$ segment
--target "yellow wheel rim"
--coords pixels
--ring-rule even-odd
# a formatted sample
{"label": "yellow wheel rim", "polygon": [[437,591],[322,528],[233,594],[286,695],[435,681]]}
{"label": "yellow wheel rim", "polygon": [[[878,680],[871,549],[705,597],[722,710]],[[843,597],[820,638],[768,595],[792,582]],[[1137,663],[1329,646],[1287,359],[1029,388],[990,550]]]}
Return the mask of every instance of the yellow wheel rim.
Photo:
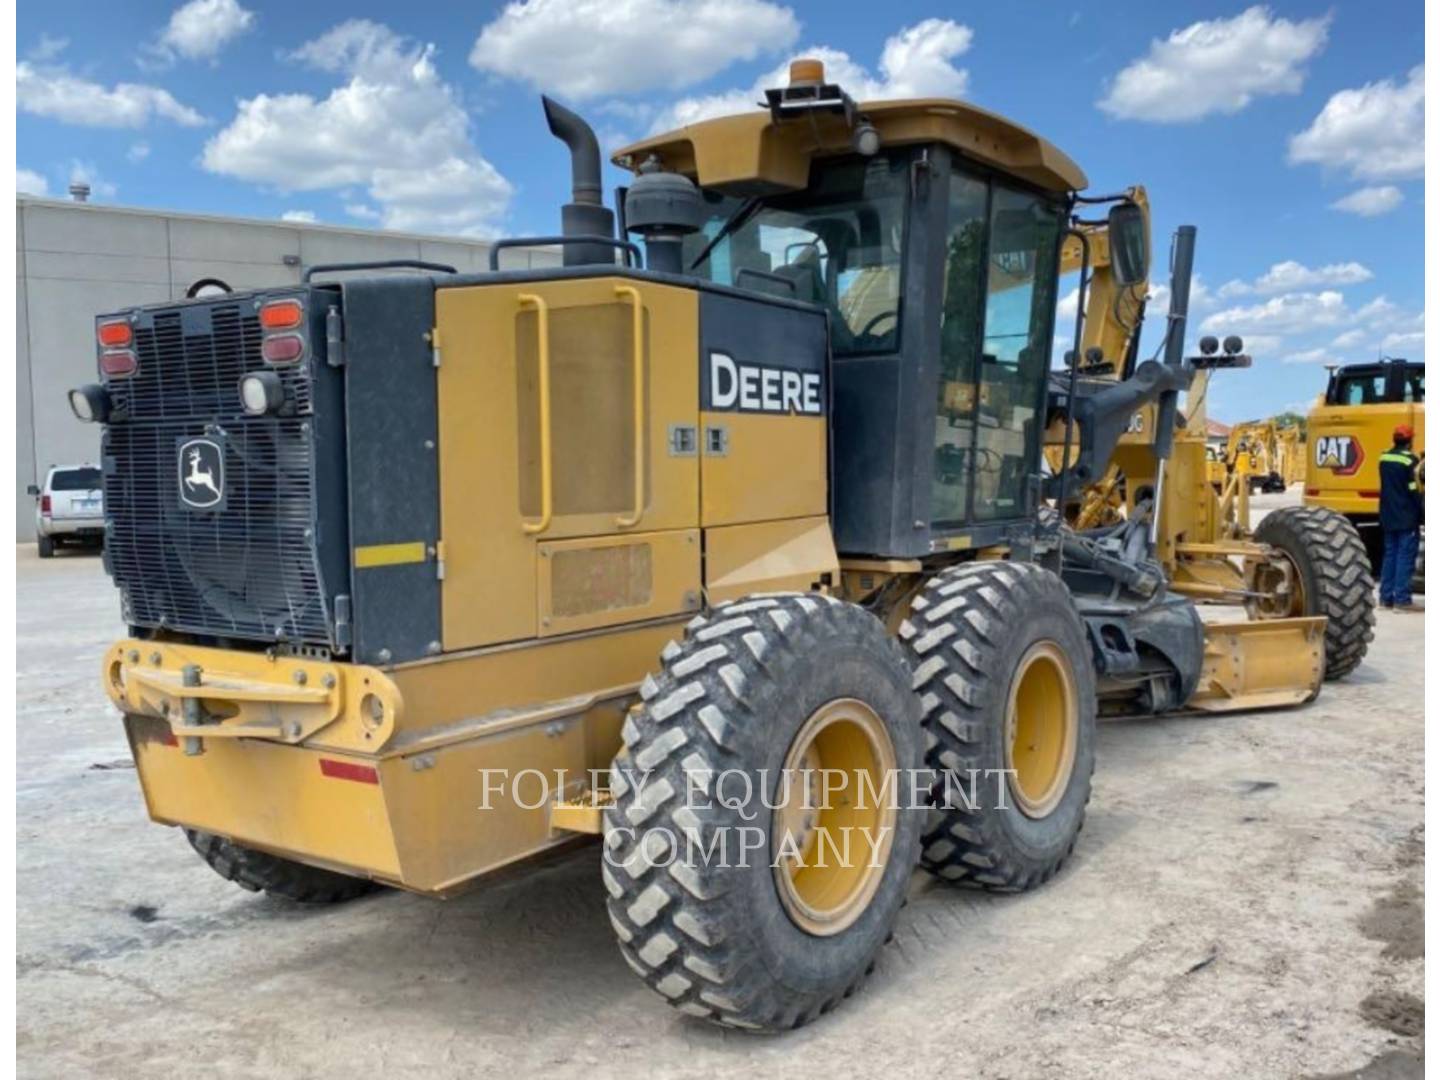
{"label": "yellow wheel rim", "polygon": [[863,914],[881,882],[894,838],[899,792],[894,748],[882,721],[870,706],[854,699],[835,699],[814,712],[793,739],[783,764],[772,821],[775,881],[782,904],[795,925],[816,936],[831,936],[849,927]]}
{"label": "yellow wheel rim", "polygon": [[1017,807],[1029,818],[1043,818],[1053,811],[1067,789],[1075,760],[1079,719],[1078,700],[1071,661],[1054,641],[1041,641],[1031,646],[1022,657],[1011,685],[1007,708],[1006,739],[1006,764],[1009,791]]}

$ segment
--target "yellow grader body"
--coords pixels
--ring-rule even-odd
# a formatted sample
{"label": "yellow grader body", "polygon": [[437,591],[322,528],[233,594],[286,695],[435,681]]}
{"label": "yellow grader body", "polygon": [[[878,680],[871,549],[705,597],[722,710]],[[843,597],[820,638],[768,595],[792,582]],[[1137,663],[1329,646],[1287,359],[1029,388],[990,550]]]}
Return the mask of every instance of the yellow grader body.
{"label": "yellow grader body", "polygon": [[[945,880],[1014,892],[1053,877],[1073,849],[1089,796],[1096,716],[1299,705],[1360,661],[1368,631],[1368,583],[1331,555],[1349,542],[1320,511],[1248,532],[1246,491],[1209,485],[1201,410],[1178,412],[1222,360],[1182,357],[1177,334],[1162,364],[1134,358],[1148,288],[1149,216],[1143,188],[1087,201],[1080,168],[1033,132],[961,101],[854,102],[813,63],[798,62],[762,112],[704,122],[625,148],[614,161],[635,174],[622,205],[648,265],[602,204],[593,131],[547,100],[550,129],[571,148],[575,196],[562,215],[563,268],[352,279],[122,311],[99,318],[96,353],[105,382],[71,392],[76,416],[105,423],[107,556],[133,632],[104,655],[102,687],[124,718],[151,818],[180,827],[211,868],[244,886],[307,902],[350,898],[371,881],[437,896],[588,834],[603,834],[601,875],[620,952],[647,984],[682,1012],[739,1028],[773,1030],[802,1025],[852,993],[894,925],[915,861]],[[1049,370],[1061,270],[1078,269],[1087,288],[1070,372]],[[1194,235],[1178,233],[1169,322],[1184,329]],[[759,830],[760,864],[711,861],[717,841]],[[1001,779],[988,801],[955,794],[948,781],[982,773]],[[919,776],[922,799],[866,801],[898,776]],[[858,833],[870,856],[823,857],[838,838]],[[722,774],[744,778],[752,802],[734,805],[718,789]],[[1197,603],[1231,606],[1230,621],[1201,621]],[[811,785],[816,775],[854,785],[837,794]],[[1102,222],[1081,216],[1094,203],[1114,204]]]}

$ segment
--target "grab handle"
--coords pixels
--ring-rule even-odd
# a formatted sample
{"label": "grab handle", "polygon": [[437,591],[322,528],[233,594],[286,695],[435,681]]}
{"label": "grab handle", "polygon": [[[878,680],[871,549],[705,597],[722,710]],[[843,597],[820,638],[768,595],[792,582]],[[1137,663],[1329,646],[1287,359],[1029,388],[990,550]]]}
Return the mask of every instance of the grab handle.
{"label": "grab handle", "polygon": [[537,313],[537,333],[541,502],[540,518],[533,522],[521,522],[524,533],[533,535],[542,533],[550,527],[552,515],[552,468],[549,321],[548,305],[543,298],[535,294],[522,293],[516,298],[522,307],[534,307]]}
{"label": "grab handle", "polygon": [[638,524],[643,515],[645,469],[646,463],[644,402],[645,396],[644,367],[643,304],[639,291],[631,285],[616,285],[616,295],[628,299],[632,309],[632,327],[633,349],[632,362],[634,429],[633,509],[631,514],[618,516],[615,523],[622,528],[631,528]]}

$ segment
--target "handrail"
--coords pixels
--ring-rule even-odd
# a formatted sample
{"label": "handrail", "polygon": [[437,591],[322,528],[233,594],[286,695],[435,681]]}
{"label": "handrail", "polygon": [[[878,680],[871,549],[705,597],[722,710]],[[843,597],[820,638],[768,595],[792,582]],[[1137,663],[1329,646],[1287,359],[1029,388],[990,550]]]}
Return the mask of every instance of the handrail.
{"label": "handrail", "polygon": [[521,306],[533,306],[537,313],[538,384],[540,431],[541,511],[539,521],[521,523],[524,533],[533,535],[542,533],[549,528],[552,516],[552,462],[551,429],[549,321],[548,305],[545,300],[536,294],[522,293],[516,298]]}
{"label": "handrail", "polygon": [[643,304],[639,291],[633,286],[621,284],[615,287],[616,296],[627,297],[632,307],[632,328],[633,346],[632,363],[634,426],[634,465],[633,510],[631,514],[616,516],[616,524],[621,528],[630,528],[638,524],[643,515],[645,468],[646,464],[644,400],[645,396],[644,365]]}
{"label": "handrail", "polygon": [[566,246],[588,244],[612,247],[624,253],[627,266],[638,268],[642,265],[641,248],[632,241],[599,235],[553,235],[547,236],[505,238],[493,243],[490,248],[489,265],[492,272],[499,272],[499,255],[502,250],[518,247]]}
{"label": "handrail", "polygon": [[416,269],[454,274],[458,272],[454,266],[429,261],[406,259],[394,259],[343,263],[317,264],[306,269],[302,277],[303,283],[309,283],[313,276],[320,273],[380,269]]}

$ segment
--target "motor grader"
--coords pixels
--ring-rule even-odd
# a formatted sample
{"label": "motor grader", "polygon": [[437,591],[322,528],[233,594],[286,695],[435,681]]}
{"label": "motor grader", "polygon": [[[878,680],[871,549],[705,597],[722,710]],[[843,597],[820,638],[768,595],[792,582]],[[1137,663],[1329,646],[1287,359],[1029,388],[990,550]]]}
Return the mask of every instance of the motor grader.
{"label": "motor grader", "polygon": [[[151,818],[181,828],[210,867],[243,887],[302,901],[342,901],[377,883],[440,896],[593,833],[619,951],[646,983],[682,1012],[730,1026],[775,1031],[808,1022],[854,991],[890,935],[916,863],[945,879],[999,891],[1023,890],[1053,877],[1073,850],[1090,794],[1097,713],[1154,714],[1302,703],[1318,692],[1327,661],[1329,532],[1298,527],[1241,553],[1278,574],[1283,591],[1186,536],[1185,493],[1204,478],[1177,432],[1179,398],[1211,364],[1182,354],[1195,230],[1178,233],[1163,361],[1135,362],[1150,246],[1140,192],[1091,198],[1082,169],[1046,140],[999,116],[951,99],[856,102],[807,60],[755,112],[705,121],[625,147],[613,160],[634,177],[607,209],[594,133],[578,116],[546,100],[547,123],[570,150],[574,193],[560,235],[496,243],[490,273],[326,277],[314,267],[303,284],[114,311],[97,319],[99,382],[71,392],[78,417],[102,422],[108,563],[132,631],[104,655],[102,685],[123,716]],[[1074,330],[1079,364],[1051,373],[1060,267],[1073,258],[1089,296]],[[1125,478],[1121,520],[1076,530],[1071,509],[1114,460]],[[499,271],[498,251],[509,243],[558,245],[563,266]],[[1194,600],[1249,601],[1261,619],[1204,623]],[[1041,464],[1053,435],[1061,467]]]}

